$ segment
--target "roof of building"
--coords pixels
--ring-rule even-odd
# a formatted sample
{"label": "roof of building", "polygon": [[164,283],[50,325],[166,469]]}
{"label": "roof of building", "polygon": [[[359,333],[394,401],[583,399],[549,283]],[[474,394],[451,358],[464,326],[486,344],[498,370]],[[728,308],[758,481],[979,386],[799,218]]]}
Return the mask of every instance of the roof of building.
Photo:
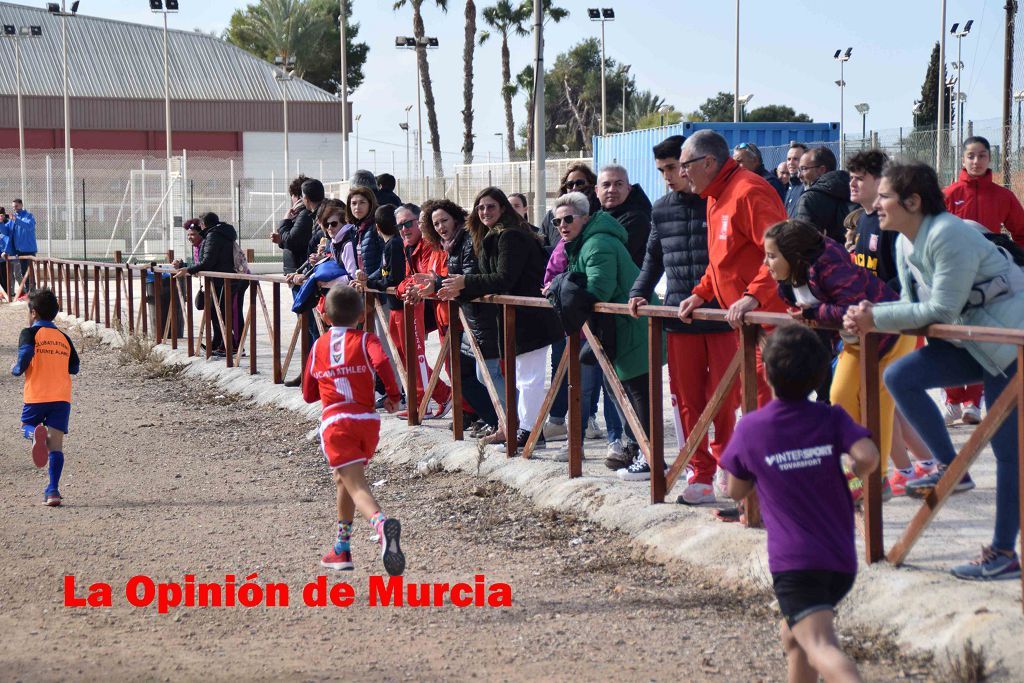
{"label": "roof of building", "polygon": [[[163,28],[77,14],[67,18],[69,91],[72,98],[164,99]],[[214,36],[194,31],[168,30],[169,91],[172,100],[197,100],[280,101],[283,93],[274,75],[280,72],[271,64]],[[41,26],[43,36],[14,38],[0,35],[0,94],[16,94],[15,39],[21,42],[22,94],[26,96],[63,97],[62,35],[61,18],[42,9],[0,1],[0,25]],[[295,77],[288,84],[289,101],[336,102],[334,95]]]}

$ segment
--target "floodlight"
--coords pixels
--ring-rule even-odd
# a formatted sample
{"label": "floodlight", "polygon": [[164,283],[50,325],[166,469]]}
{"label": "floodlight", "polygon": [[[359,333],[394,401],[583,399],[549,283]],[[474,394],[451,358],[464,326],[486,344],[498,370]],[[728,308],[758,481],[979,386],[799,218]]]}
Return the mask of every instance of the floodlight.
{"label": "floodlight", "polygon": [[30,35],[30,31],[29,27],[25,26],[21,26],[19,29],[19,34],[22,36],[28,36]]}
{"label": "floodlight", "polygon": [[41,36],[42,34],[41,26],[34,26],[36,25],[28,27],[30,28],[30,34],[35,37]]}
{"label": "floodlight", "polygon": [[178,0],[165,0],[165,6],[168,11],[178,11],[179,7]]}
{"label": "floodlight", "polygon": [[51,2],[47,4],[47,12],[54,14],[58,14],[61,12],[60,5],[57,3]]}
{"label": "floodlight", "polygon": [[70,10],[72,14],[76,14],[78,10],[80,4],[80,0],[76,0],[76,1],[72,3],[71,8],[71,10]]}
{"label": "floodlight", "polygon": [[15,25],[4,24],[3,26],[4,34],[8,36],[13,36],[17,33]]}
{"label": "floodlight", "polygon": [[163,0],[149,0],[151,11],[163,11]]}
{"label": "floodlight", "polygon": [[839,58],[842,51],[840,48],[838,51],[837,49],[834,55],[834,59],[838,59]]}
{"label": "floodlight", "polygon": [[846,57],[845,58],[849,59],[852,53],[852,47],[848,47],[844,55]]}
{"label": "floodlight", "polygon": [[861,114],[865,114],[869,112],[870,108],[868,103],[861,103],[854,105],[857,112]]}
{"label": "floodlight", "polygon": [[439,40],[435,37],[427,38],[427,43],[428,47],[436,48],[439,47]]}
{"label": "floodlight", "polygon": [[600,10],[596,8],[589,8],[587,11],[590,19],[595,20],[600,20],[601,16]]}
{"label": "floodlight", "polygon": [[602,8],[602,18],[611,20],[615,18],[615,14],[613,8]]}
{"label": "floodlight", "polygon": [[954,35],[957,33],[957,30],[959,26],[959,22],[953,24],[950,30],[950,33]]}

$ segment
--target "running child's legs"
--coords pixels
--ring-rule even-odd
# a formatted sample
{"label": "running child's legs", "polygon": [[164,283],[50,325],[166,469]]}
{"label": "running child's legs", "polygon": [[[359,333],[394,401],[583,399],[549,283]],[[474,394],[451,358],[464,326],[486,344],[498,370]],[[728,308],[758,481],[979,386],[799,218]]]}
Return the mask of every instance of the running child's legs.
{"label": "running child's legs", "polygon": [[357,508],[364,519],[371,520],[381,509],[371,493],[362,463],[354,463],[333,470],[332,476],[335,482],[337,490],[337,508],[339,521],[351,523]]}
{"label": "running child's legs", "polygon": [[804,617],[791,627],[783,620],[782,625],[782,638],[790,667],[788,680],[792,683],[807,681],[815,682],[819,673],[827,683],[841,682],[846,683],[856,683],[862,680],[855,664],[840,648],[834,629],[832,610],[819,610]]}

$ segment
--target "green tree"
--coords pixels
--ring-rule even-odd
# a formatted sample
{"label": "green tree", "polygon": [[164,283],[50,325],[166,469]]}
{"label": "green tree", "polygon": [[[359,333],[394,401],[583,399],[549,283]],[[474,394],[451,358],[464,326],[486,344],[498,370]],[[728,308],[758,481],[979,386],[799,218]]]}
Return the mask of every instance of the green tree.
{"label": "green tree", "polygon": [[462,148],[464,164],[471,164],[473,160],[474,143],[473,126],[474,111],[473,106],[473,82],[474,74],[473,63],[476,40],[476,8],[474,0],[467,0],[465,4],[464,21],[464,36],[463,59],[464,77],[463,108],[462,112],[464,128],[464,140]]}
{"label": "green tree", "polygon": [[732,93],[720,92],[716,95],[709,98],[694,111],[688,115],[689,120],[693,121],[708,122],[729,122],[733,121],[734,115],[734,97]]}
{"label": "green tree", "polygon": [[[440,147],[440,142],[436,111],[436,104],[433,92],[427,57],[426,33],[421,10],[424,0],[397,0],[393,5],[393,10],[397,11],[408,5],[413,9],[413,34],[417,41],[416,52],[423,92],[423,99],[427,112],[431,146],[433,151],[435,178],[443,178],[443,166]],[[433,0],[442,12],[447,12],[447,0]]]}
{"label": "green tree", "polygon": [[[524,25],[529,18],[523,5],[514,6],[510,0],[499,0],[495,5],[484,8],[482,14],[485,23],[501,37],[501,83],[500,92],[504,103],[505,121],[505,141],[510,159],[515,149],[514,122],[512,108],[512,98],[516,88],[511,82],[510,55],[508,40],[510,34],[522,37],[529,34]],[[479,41],[482,46],[490,37],[492,32],[485,31],[480,36]]]}
{"label": "green tree", "polygon": [[[277,57],[295,57],[296,75],[330,92],[338,92],[340,80],[339,35],[338,27],[339,5],[333,0],[262,0],[234,12],[224,36],[225,40],[265,60],[273,62]],[[349,22],[347,26],[347,71],[349,94],[356,90],[364,79],[363,69],[369,50],[368,44],[356,42],[360,25]],[[346,16],[351,18],[352,4],[350,0],[345,3]]]}
{"label": "green tree", "polygon": [[637,120],[635,127],[638,130],[648,129],[663,126],[672,125],[683,121],[683,114],[670,106],[667,107],[663,106],[659,110],[649,111]]}
{"label": "green tree", "polygon": [[784,105],[771,104],[751,110],[744,113],[743,120],[749,122],[812,122],[812,118],[806,114],[798,113],[791,107]]}

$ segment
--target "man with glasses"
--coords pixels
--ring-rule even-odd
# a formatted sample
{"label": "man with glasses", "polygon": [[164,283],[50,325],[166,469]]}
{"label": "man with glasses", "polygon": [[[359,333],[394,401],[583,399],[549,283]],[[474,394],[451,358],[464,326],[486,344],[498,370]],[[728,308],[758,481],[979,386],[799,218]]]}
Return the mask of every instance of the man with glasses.
{"label": "man with glasses", "polygon": [[753,143],[743,142],[733,148],[733,158],[739,165],[763,178],[778,192],[780,199],[785,200],[786,189],[780,180],[776,175],[765,168],[759,148]]}
{"label": "man with glasses", "polygon": [[[701,130],[686,140],[680,156],[680,169],[696,193],[707,201],[708,267],[688,298],[680,303],[678,317],[684,322],[691,322],[693,311],[713,299],[728,309],[726,319],[733,328],[740,328],[746,313],[755,310],[784,313],[786,307],[777,295],[777,286],[764,263],[764,234],[769,227],[786,219],[784,207],[777,193],[764,179],[741,167],[730,157],[728,144],[722,136],[712,130]],[[763,366],[758,352],[758,405],[764,405],[771,400],[772,394],[765,380]]]}
{"label": "man with glasses", "polygon": [[651,202],[639,184],[630,185],[627,171],[622,165],[612,164],[602,167],[597,181],[596,192],[602,208],[614,218],[627,230],[627,248],[633,261],[638,267],[642,266],[649,234],[651,229],[652,209]]}
{"label": "man with glasses", "polygon": [[826,147],[822,146],[811,149],[802,156],[799,169],[806,188],[797,203],[793,218],[803,220],[815,226],[821,232],[842,245],[845,241],[845,231],[844,222],[848,214],[857,207],[850,202],[850,176],[845,170],[838,170],[835,155]]}
{"label": "man with glasses", "polygon": [[788,217],[793,217],[795,213],[797,203],[805,188],[804,183],[801,181],[799,169],[801,156],[809,150],[805,144],[794,141],[790,143],[785,162],[789,172],[789,185],[786,194],[784,198],[784,202]]}

